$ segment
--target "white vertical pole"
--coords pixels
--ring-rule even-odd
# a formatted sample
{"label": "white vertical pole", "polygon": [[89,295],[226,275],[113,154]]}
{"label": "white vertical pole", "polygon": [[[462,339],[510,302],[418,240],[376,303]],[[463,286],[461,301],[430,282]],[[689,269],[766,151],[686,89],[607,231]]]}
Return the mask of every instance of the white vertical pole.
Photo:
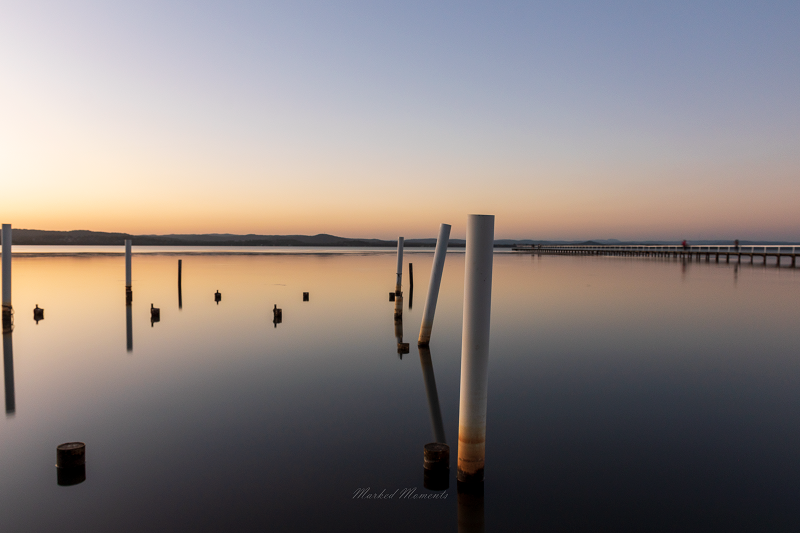
{"label": "white vertical pole", "polygon": [[125,240],[125,254],[126,276],[126,288],[131,288],[132,284],[131,277],[131,248],[132,240]]}
{"label": "white vertical pole", "polygon": [[12,228],[10,224],[2,224],[2,304],[4,313],[10,313],[12,306],[11,291],[12,287],[11,282],[12,250]]}
{"label": "white vertical pole", "polygon": [[484,478],[485,444],[491,305],[494,229],[494,215],[469,215],[467,223],[463,317],[459,421],[458,465],[457,480],[464,482],[482,482]]}
{"label": "white vertical pole", "polygon": [[418,341],[418,345],[425,346],[429,344],[442,276],[449,240],[451,226],[447,224],[441,224],[437,241],[433,262],[427,298],[423,314],[421,326]]}
{"label": "white vertical pole", "polygon": [[403,254],[404,237],[398,237],[397,252],[397,267],[396,271],[397,275],[396,282],[396,293],[400,294],[402,290],[402,276]]}

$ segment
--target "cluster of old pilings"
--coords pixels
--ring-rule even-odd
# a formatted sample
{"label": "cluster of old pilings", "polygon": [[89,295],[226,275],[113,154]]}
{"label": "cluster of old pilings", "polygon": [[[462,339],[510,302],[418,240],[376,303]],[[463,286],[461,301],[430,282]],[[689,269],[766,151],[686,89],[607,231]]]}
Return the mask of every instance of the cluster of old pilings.
{"label": "cluster of old pilings", "polygon": [[690,261],[702,261],[719,263],[722,258],[727,263],[735,262],[740,265],[743,261],[753,264],[757,261],[762,264],[766,265],[769,258],[775,258],[776,267],[788,266],[793,268],[797,266],[796,258],[800,253],[800,246],[772,245],[744,246],[706,246],[702,245],[686,246],[667,245],[635,246],[591,246],[569,245],[522,245],[512,248],[513,251],[543,255],[619,256],[642,257],[656,257],[682,259]]}

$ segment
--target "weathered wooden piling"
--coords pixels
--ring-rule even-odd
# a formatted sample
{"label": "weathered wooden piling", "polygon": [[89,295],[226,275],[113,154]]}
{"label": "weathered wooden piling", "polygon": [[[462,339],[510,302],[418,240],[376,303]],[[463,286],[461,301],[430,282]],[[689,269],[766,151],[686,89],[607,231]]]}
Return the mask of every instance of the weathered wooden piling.
{"label": "weathered wooden piling", "polygon": [[131,250],[132,242],[129,238],[124,241],[125,247],[125,255],[126,277],[126,288],[132,288],[132,273],[131,254]]}
{"label": "weathered wooden piling", "polygon": [[401,294],[402,290],[402,269],[404,237],[398,237],[397,250],[397,257],[396,280],[396,288],[395,290],[397,294]]}
{"label": "weathered wooden piling", "polygon": [[418,341],[419,345],[424,346],[429,345],[437,302],[448,245],[451,227],[449,224],[441,224],[434,255],[427,297],[422,319]]}
{"label": "weathered wooden piling", "polygon": [[2,224],[2,319],[4,328],[11,325],[13,312],[12,301],[12,278],[11,274],[12,262],[12,229],[11,224]]}
{"label": "weathered wooden piling", "polygon": [[3,341],[4,375],[5,408],[6,416],[11,418],[15,413],[15,392],[14,377],[13,352],[12,333],[4,331],[2,335]]}
{"label": "weathered wooden piling", "polygon": [[410,261],[409,264],[409,290],[413,290],[414,285],[413,278],[413,265]]}
{"label": "weathered wooden piling", "polygon": [[399,293],[395,297],[394,320],[402,320],[403,312],[403,298]]}
{"label": "weathered wooden piling", "polygon": [[492,281],[494,228],[494,215],[468,215],[467,228],[462,336],[462,351],[459,416],[458,461],[457,480],[467,483],[483,483],[484,475],[486,420]]}
{"label": "weathered wooden piling", "polygon": [[79,484],[86,479],[85,468],[85,444],[81,442],[71,442],[62,444],[57,447],[57,483],[61,486],[67,486]]}
{"label": "weathered wooden piling", "polygon": [[57,461],[56,466],[59,468],[67,468],[84,465],[85,463],[85,443],[81,442],[70,442],[58,445],[57,448]]}
{"label": "weathered wooden piling", "polygon": [[446,443],[436,442],[424,445],[424,456],[423,467],[424,471],[423,482],[426,489],[435,491],[446,490],[449,486],[449,471],[450,449]]}

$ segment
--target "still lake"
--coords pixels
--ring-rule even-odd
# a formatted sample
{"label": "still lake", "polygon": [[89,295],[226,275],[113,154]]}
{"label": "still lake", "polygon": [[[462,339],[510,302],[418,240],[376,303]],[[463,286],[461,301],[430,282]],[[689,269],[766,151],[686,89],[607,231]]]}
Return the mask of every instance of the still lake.
{"label": "still lake", "polygon": [[[411,353],[398,355],[394,306],[388,296],[395,283],[395,250],[293,249],[244,254],[134,248],[131,351],[128,347],[123,255],[63,254],[59,247],[16,247],[13,262],[14,330],[3,338],[6,414],[0,421],[0,531],[475,531],[485,522],[485,531],[800,531],[800,269],[682,262],[675,259],[537,256],[501,251],[495,252],[484,497],[462,498],[461,525],[455,477],[464,271],[464,250],[448,252],[430,350],[444,432],[452,451],[449,487],[440,499],[354,499],[357,490],[435,494],[423,487],[423,446],[433,439],[428,388],[416,343],[433,258],[432,249],[406,249],[402,333]],[[57,485],[55,446],[68,441],[86,442],[86,481],[72,486]],[[183,262],[181,309],[177,281],[178,258]],[[150,303],[161,309],[160,322],[150,323]],[[408,262],[414,263],[414,294],[408,289]],[[36,303],[46,311],[38,325],[31,313]],[[283,308],[282,323],[273,324],[272,307]]]}

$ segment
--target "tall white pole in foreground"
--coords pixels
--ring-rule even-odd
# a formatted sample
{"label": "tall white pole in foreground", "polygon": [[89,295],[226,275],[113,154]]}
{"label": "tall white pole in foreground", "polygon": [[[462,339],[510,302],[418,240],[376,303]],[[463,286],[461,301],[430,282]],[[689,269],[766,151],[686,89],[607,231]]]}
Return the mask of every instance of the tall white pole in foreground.
{"label": "tall white pole in foreground", "polygon": [[400,294],[402,290],[402,275],[403,255],[404,237],[398,237],[397,252],[397,266],[396,273],[397,271],[396,286],[396,293]]}
{"label": "tall white pole in foreground", "polygon": [[469,215],[467,225],[462,340],[457,479],[462,482],[482,482],[484,478],[485,446],[491,303],[494,230],[494,215]]}
{"label": "tall white pole in foreground", "polygon": [[2,309],[3,319],[10,319],[12,309],[11,290],[12,242],[12,228],[10,224],[2,224]]}
{"label": "tall white pole in foreground", "polygon": [[132,240],[125,240],[125,255],[126,277],[126,288],[131,288],[132,284],[131,277],[131,248]]}
{"label": "tall white pole in foreground", "polygon": [[418,345],[425,346],[429,344],[442,276],[449,240],[451,226],[447,224],[441,224],[437,241],[433,262],[427,298],[423,314],[419,337],[418,340]]}

